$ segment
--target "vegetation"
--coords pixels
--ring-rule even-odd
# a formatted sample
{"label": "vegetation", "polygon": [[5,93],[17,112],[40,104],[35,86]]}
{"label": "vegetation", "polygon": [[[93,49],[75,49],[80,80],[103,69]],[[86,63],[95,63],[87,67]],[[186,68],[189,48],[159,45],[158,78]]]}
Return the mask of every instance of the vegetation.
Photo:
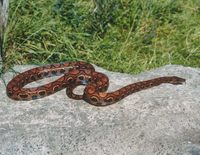
{"label": "vegetation", "polygon": [[15,64],[43,64],[68,61],[77,60],[84,60],[110,70],[131,73],[136,73],[168,64],[178,64],[186,66],[200,67],[200,0],[150,0],[146,1],[136,0],[101,0],[105,4],[100,8],[94,10],[95,7],[92,0],[37,0],[10,0],[10,17],[6,37],[6,41],[5,45],[7,53],[6,62],[6,67],[8,68]]}

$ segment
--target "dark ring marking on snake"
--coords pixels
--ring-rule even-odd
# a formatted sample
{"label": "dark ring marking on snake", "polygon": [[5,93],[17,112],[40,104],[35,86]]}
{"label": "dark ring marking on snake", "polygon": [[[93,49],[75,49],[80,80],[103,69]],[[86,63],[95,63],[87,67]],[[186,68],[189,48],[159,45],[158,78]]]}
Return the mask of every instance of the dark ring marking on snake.
{"label": "dark ring marking on snake", "polygon": [[[94,68],[91,64],[85,62],[79,61],[77,62],[69,62],[57,64],[48,65],[31,69],[21,73],[14,77],[7,85],[7,96],[14,100],[25,100],[25,101],[38,99],[52,94],[65,88],[67,89],[66,93],[68,97],[74,99],[79,100],[83,100],[93,105],[98,106],[105,106],[110,105],[117,102],[121,100],[125,97],[135,92],[136,92],[159,85],[163,83],[168,83],[176,85],[184,83],[185,79],[178,77],[174,76],[170,76],[160,77],[149,80],[137,82],[123,87],[115,91],[111,92],[106,92],[109,86],[109,81],[108,77],[104,74],[99,72],[96,72]],[[24,86],[34,81],[54,76],[59,76],[64,75],[56,80],[47,84],[41,86],[30,88],[24,88]],[[74,89],[81,85],[85,85],[83,95],[79,95],[74,93]]]}

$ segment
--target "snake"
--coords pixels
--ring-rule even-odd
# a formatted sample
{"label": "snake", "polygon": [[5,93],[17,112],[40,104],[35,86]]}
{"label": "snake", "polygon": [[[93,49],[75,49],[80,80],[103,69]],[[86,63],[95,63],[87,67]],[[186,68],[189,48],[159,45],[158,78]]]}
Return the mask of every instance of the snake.
{"label": "snake", "polygon": [[[155,78],[149,80],[136,82],[125,86],[117,90],[111,92],[107,92],[109,85],[109,78],[105,74],[101,72],[97,72],[92,64],[82,61],[72,61],[70,62],[66,62],[41,66],[33,68],[18,74],[12,79],[8,83],[6,87],[6,92],[8,97],[14,100],[22,101],[26,101],[38,99],[48,96],[66,88],[66,94],[69,98],[77,100],[83,100],[88,103],[95,106],[107,106],[115,103],[121,100],[127,96],[133,93],[153,87],[165,83],[176,85],[183,84],[186,80],[182,78],[175,76],[166,76]],[[35,87],[24,87],[28,84],[45,78],[49,78],[54,76],[60,76],[55,80],[49,83],[45,84]],[[74,91],[80,85],[86,86],[85,87],[82,94],[75,94]]]}

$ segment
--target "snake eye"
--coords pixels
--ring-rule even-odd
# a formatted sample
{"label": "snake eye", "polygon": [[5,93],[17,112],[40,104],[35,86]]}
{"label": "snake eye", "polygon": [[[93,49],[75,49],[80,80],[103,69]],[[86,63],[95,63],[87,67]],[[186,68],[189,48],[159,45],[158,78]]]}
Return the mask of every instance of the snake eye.
{"label": "snake eye", "polygon": [[79,81],[80,80],[84,80],[84,76],[83,75],[79,75],[81,76],[78,76]]}

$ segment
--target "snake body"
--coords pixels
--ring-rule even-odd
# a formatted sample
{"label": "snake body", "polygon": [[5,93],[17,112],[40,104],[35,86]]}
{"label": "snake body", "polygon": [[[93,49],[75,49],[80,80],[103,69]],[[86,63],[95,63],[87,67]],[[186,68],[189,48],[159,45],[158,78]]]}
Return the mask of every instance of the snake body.
{"label": "snake body", "polygon": [[[91,64],[85,62],[79,61],[77,62],[68,62],[57,64],[48,65],[34,68],[21,73],[14,77],[7,85],[7,96],[14,100],[32,100],[41,98],[52,94],[65,88],[66,88],[66,93],[68,97],[74,99],[79,100],[83,100],[93,105],[98,106],[105,106],[110,105],[119,101],[125,97],[135,92],[156,86],[157,86],[163,83],[168,83],[176,85],[185,82],[185,79],[179,77],[173,76],[168,76],[156,78],[150,80],[138,82],[125,86],[115,91],[111,92],[106,92],[109,86],[109,81],[108,77],[104,74],[99,72],[96,72],[94,68]],[[54,81],[49,83],[38,87],[29,88],[23,87],[32,82],[42,79],[54,76],[59,76],[64,75]],[[86,85],[84,90],[83,95],[78,95],[73,92],[74,89],[81,85]]]}

